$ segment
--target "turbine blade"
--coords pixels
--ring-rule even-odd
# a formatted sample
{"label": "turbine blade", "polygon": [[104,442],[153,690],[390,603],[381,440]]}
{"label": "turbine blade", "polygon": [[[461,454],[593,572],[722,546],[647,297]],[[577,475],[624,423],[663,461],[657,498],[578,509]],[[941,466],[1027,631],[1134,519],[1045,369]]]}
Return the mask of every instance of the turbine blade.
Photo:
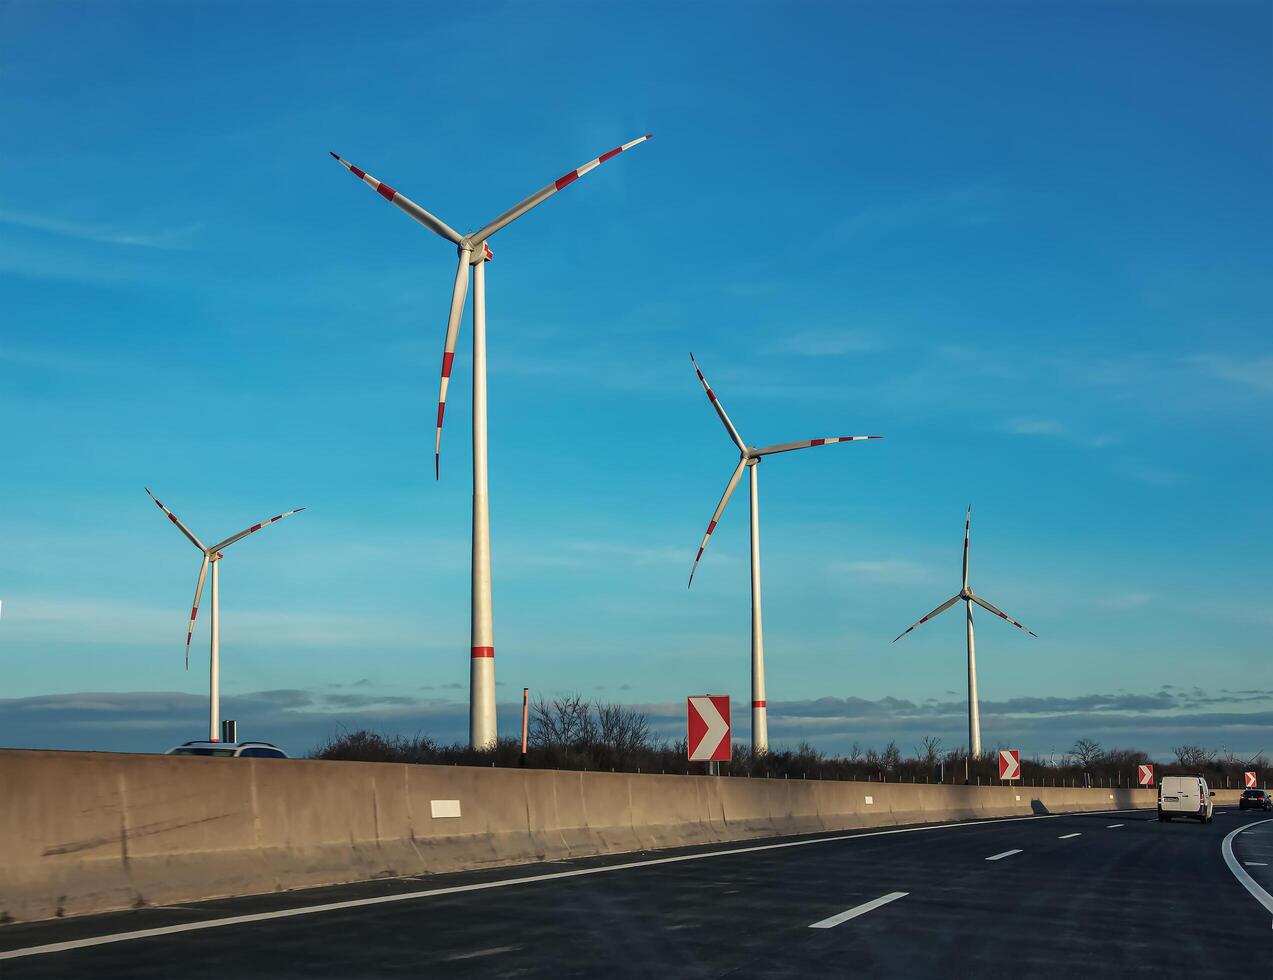
{"label": "turbine blade", "polygon": [[876,435],[858,435],[852,436],[833,437],[796,442],[780,444],[763,448],[753,451],[753,455],[760,456],[779,453],[811,447],[838,443],[879,439],[884,437]]}
{"label": "turbine blade", "polygon": [[461,249],[447,325],[441,371],[439,398],[435,437],[435,480],[440,478],[440,441],[448,388],[468,287],[471,251],[465,249]]}
{"label": "turbine blade", "polygon": [[963,586],[967,590],[969,577],[969,546],[970,526],[971,504],[969,504],[966,519],[965,537],[963,553]]}
{"label": "turbine blade", "polygon": [[197,582],[195,594],[190,617],[185,654],[185,664],[187,671],[189,668],[189,655],[192,636],[201,599],[201,596],[210,562],[209,554],[205,553],[202,560]]}
{"label": "turbine blade", "polygon": [[984,608],[993,613],[1014,626],[1032,635],[1037,637],[1037,634],[1027,628],[1022,624],[1016,621],[979,596],[973,595],[972,600]]}
{"label": "turbine blade", "polygon": [[956,595],[913,624],[896,637],[892,643],[896,641],[919,626],[932,619],[950,607],[955,603],[961,599],[961,595]]}
{"label": "turbine blade", "polygon": [[245,537],[262,529],[286,517],[304,510],[306,508],[302,507],[275,516],[269,519],[254,525],[219,543],[209,550],[209,554],[214,554]]}
{"label": "turbine blade", "polygon": [[329,151],[330,155],[357,177],[405,213],[440,236],[458,245],[461,241],[461,236],[444,222],[389,186],[366,173],[341,157],[333,151]]}
{"label": "turbine blade", "polygon": [[473,235],[470,241],[476,246],[572,182],[613,157],[653,137],[648,134],[612,149],[542,188],[496,218]]}
{"label": "turbine blade", "polygon": [[691,360],[698,377],[708,397],[730,436],[741,452],[746,453],[746,446],[713,390],[709,385],[691,353]]}
{"label": "turbine blade", "polygon": [[166,507],[150,492],[148,488],[145,488],[147,493],[153,501],[197,548],[202,551],[206,551],[205,547],[195,535]]}
{"label": "turbine blade", "polygon": [[739,481],[746,464],[745,460],[740,460],[729,481],[722,497],[716,508],[703,539],[693,564],[687,588],[691,587],[695,571],[711,536],[727,504]]}

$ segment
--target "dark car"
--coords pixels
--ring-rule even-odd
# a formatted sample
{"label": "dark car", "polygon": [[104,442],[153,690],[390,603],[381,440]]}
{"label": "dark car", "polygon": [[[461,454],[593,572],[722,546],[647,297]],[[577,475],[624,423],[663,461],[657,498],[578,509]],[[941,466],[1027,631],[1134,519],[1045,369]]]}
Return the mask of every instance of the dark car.
{"label": "dark car", "polygon": [[1239,810],[1252,809],[1273,810],[1273,799],[1267,791],[1259,789],[1249,789],[1244,791],[1239,800]]}

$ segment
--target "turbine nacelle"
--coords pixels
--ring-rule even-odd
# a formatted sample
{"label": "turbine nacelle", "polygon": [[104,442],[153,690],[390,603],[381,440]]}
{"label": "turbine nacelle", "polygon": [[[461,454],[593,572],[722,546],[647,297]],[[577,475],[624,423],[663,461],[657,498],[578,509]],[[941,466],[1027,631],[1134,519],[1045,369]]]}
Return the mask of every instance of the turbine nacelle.
{"label": "turbine nacelle", "polygon": [[460,242],[457,248],[457,253],[463,263],[466,254],[468,255],[467,264],[473,266],[493,259],[493,252],[485,241],[476,244],[470,239],[466,238]]}

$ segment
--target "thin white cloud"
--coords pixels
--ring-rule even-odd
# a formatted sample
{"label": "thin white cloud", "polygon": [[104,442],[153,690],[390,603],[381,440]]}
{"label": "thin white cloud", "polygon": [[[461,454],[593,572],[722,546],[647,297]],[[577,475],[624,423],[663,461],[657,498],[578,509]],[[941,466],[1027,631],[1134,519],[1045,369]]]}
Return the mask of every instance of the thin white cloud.
{"label": "thin white cloud", "polygon": [[933,572],[927,567],[914,562],[900,559],[883,559],[881,560],[864,560],[834,563],[832,569],[870,582],[882,584],[913,584],[927,582],[934,578]]}
{"label": "thin white cloud", "polygon": [[842,241],[883,235],[912,228],[917,225],[930,226],[935,223],[959,226],[978,226],[1002,220],[1005,213],[1005,193],[996,188],[981,186],[964,186],[916,196],[908,200],[866,208],[842,221],[834,230],[833,236]]}
{"label": "thin white cloud", "polygon": [[1213,354],[1193,356],[1189,361],[1205,373],[1223,381],[1248,387],[1262,394],[1273,394],[1273,357],[1260,357],[1245,359]]}
{"label": "thin white cloud", "polygon": [[1095,600],[1098,607],[1114,611],[1130,611],[1142,608],[1152,602],[1154,598],[1153,593],[1132,591],[1115,593],[1101,596]]}
{"label": "thin white cloud", "polygon": [[1013,434],[1027,436],[1041,436],[1055,438],[1077,445],[1093,448],[1102,448],[1115,444],[1118,440],[1113,436],[1106,434],[1091,435],[1076,431],[1069,426],[1054,419],[1026,417],[1018,417],[1003,423],[1003,430]]}
{"label": "thin white cloud", "polygon": [[61,236],[115,245],[166,250],[178,250],[190,248],[199,228],[198,224],[160,230],[155,232],[139,232],[120,229],[105,225],[88,223],[0,208],[0,223]]}
{"label": "thin white cloud", "polygon": [[771,349],[777,351],[813,357],[830,357],[878,351],[886,346],[880,337],[870,330],[851,328],[828,328],[798,331],[779,337]]}

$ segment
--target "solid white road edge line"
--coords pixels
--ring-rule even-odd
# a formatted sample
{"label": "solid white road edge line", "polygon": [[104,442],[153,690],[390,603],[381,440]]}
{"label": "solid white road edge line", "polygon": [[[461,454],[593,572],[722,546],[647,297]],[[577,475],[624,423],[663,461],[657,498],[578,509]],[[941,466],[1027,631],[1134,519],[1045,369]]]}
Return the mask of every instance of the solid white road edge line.
{"label": "solid white road edge line", "polygon": [[970,827],[989,827],[1006,823],[1061,818],[1078,814],[1139,812],[1135,810],[1104,810],[990,819],[926,825],[802,840],[662,858],[433,889],[236,916],[232,916],[16,949],[0,950],[0,960],[53,953],[106,944],[346,909],[456,894],[698,860],[858,839]]}
{"label": "solid white road edge line", "polygon": [[986,861],[997,861],[1023,852],[1023,849],[1011,849],[985,858]]}
{"label": "solid white road edge line", "polygon": [[907,892],[893,892],[827,918],[811,924],[808,928],[819,929],[829,929],[906,896]]}
{"label": "solid white road edge line", "polygon": [[1063,840],[1077,837],[1082,835],[1078,832],[1077,832],[1064,835],[1062,835],[1057,839]]}
{"label": "solid white road edge line", "polygon": [[1233,853],[1232,842],[1237,835],[1252,827],[1267,823],[1273,822],[1270,818],[1239,827],[1228,834],[1224,839],[1221,846],[1222,855],[1227,866],[1240,883],[1263,905],[1268,912],[1273,913],[1273,896],[1266,891],[1243,869]]}

